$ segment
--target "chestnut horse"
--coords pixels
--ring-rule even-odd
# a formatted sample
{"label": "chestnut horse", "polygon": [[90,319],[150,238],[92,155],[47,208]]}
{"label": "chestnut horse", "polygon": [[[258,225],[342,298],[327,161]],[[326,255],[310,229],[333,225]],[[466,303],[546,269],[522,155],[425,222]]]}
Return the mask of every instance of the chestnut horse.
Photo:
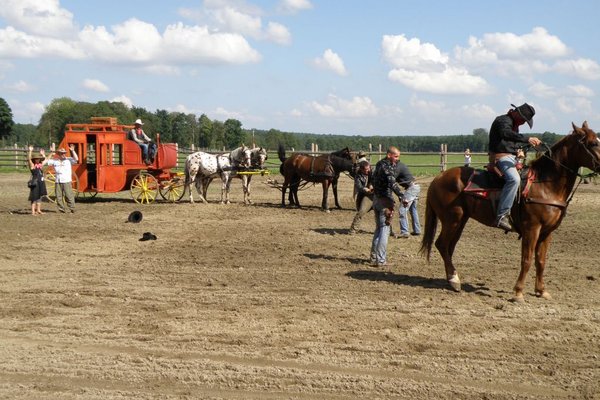
{"label": "chestnut horse", "polygon": [[[589,128],[586,120],[580,128],[572,124],[574,130],[529,164],[530,184],[527,193],[522,193],[520,199],[512,207],[511,214],[514,230],[522,237],[521,250],[521,268],[515,287],[515,301],[524,301],[523,293],[526,276],[535,256],[536,277],[535,282],[535,295],[544,298],[551,298],[546,290],[543,277],[547,255],[553,231],[559,227],[566,213],[567,207],[576,189],[575,183],[577,178],[585,178],[577,172],[582,167],[590,169],[594,174],[600,172],[600,141],[594,131]],[[467,194],[464,190],[470,176],[474,170],[468,167],[454,167],[440,174],[432,181],[427,193],[424,236],[422,240],[420,252],[429,259],[437,227],[437,220],[441,220],[441,232],[434,244],[443,258],[447,281],[454,290],[460,291],[460,280],[452,260],[455,247],[468,220],[472,218],[485,225],[492,226],[495,218],[494,206],[492,202],[483,198]]]}
{"label": "chestnut horse", "polygon": [[322,203],[321,208],[325,211],[329,211],[328,204],[328,187],[332,186],[335,204],[338,209],[342,209],[338,201],[337,184],[341,172],[347,171],[353,176],[355,167],[352,159],[352,155],[350,151],[347,147],[339,151],[318,156],[311,156],[306,154],[296,153],[292,154],[289,158],[285,158],[285,150],[280,143],[278,150],[278,155],[281,162],[280,172],[284,177],[284,181],[282,191],[282,201],[281,206],[285,208],[285,197],[286,191],[289,186],[289,204],[301,208],[298,198],[298,192],[301,181],[322,183],[323,191]]}

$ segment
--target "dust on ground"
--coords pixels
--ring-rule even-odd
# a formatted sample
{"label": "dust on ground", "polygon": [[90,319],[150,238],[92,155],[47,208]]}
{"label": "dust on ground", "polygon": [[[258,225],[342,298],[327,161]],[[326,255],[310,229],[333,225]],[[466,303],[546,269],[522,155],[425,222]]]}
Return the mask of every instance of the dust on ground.
{"label": "dust on ground", "polygon": [[[430,265],[418,253],[420,238],[390,239],[387,269],[372,268],[366,262],[374,225],[372,213],[363,221],[363,234],[346,234],[353,216],[352,181],[343,177],[339,185],[343,210],[319,211],[321,191],[319,185],[300,192],[303,209],[281,209],[281,193],[255,177],[252,188],[253,206],[243,206],[240,182],[233,183],[230,206],[217,204],[218,184],[211,185],[208,204],[162,203],[139,206],[125,193],[98,196],[93,202],[78,201],[76,214],[59,214],[53,204],[44,204],[45,216],[30,216],[25,174],[0,173],[0,234],[2,238],[0,289],[0,398],[23,399],[419,399],[600,399],[600,293],[597,240],[600,235],[600,185],[581,185],[550,248],[545,278],[552,301],[534,297],[534,269],[528,274],[525,305],[510,302],[519,267],[520,243],[514,235],[470,221],[457,247],[455,258],[464,289],[459,294],[448,290],[439,254],[433,254]],[[141,209],[144,219],[138,224],[126,223],[128,214]],[[145,231],[154,233],[158,240],[139,241]],[[423,216],[424,201],[418,206]]]}

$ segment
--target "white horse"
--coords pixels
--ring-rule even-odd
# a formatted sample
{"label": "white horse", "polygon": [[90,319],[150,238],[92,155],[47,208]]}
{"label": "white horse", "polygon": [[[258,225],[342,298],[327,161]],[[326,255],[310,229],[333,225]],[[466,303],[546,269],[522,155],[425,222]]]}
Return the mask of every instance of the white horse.
{"label": "white horse", "polygon": [[226,154],[216,155],[203,152],[197,152],[189,155],[186,160],[185,169],[185,186],[189,189],[190,197],[190,202],[194,203],[191,187],[193,181],[200,196],[200,201],[206,203],[206,190],[203,186],[207,179],[212,179],[219,176],[222,182],[221,199],[221,203],[229,204],[230,175],[238,168],[246,168],[250,166],[251,158],[250,149],[243,145]]}
{"label": "white horse", "polygon": [[[251,162],[250,169],[264,170],[264,164],[268,157],[266,149],[261,147],[259,148],[255,148],[251,150]],[[239,177],[242,181],[243,190],[244,194],[244,204],[252,204],[252,200],[250,198],[250,186],[252,175],[250,174],[236,174],[231,177]]]}
{"label": "white horse", "polygon": [[[230,180],[235,177],[241,179],[243,188],[244,198],[244,203],[248,205],[252,203],[250,196],[250,185],[252,177],[252,174],[239,174],[236,172],[249,172],[264,169],[264,163],[268,157],[266,149],[260,147],[252,149],[250,159],[251,159],[250,166],[246,168],[240,167],[233,173],[229,177]],[[211,176],[203,179],[204,197],[209,186],[213,179]]]}

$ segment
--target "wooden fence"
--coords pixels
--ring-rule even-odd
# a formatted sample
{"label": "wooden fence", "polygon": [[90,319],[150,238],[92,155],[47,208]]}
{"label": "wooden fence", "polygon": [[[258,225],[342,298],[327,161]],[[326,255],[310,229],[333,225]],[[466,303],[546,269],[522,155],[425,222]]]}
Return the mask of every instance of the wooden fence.
{"label": "wooden fence", "polygon": [[[401,152],[401,160],[413,170],[413,174],[420,175],[420,171],[431,171],[438,172],[454,166],[463,165],[463,153],[447,151],[447,147],[444,143],[440,148],[439,152]],[[27,154],[29,150],[16,146],[5,148],[0,148],[0,168],[7,169],[24,170],[28,170]],[[214,150],[197,149],[178,147],[178,164],[177,168],[182,169],[184,166],[186,157],[193,152],[200,150],[215,154],[225,152]],[[267,163],[267,168],[275,170],[278,170],[280,163],[276,151],[269,151]],[[473,157],[472,165],[475,167],[481,167],[487,163],[487,153],[472,153]],[[380,148],[375,151],[366,151],[371,163],[375,163],[387,155]],[[304,153],[315,155],[324,154],[328,154],[330,151],[320,151],[316,146],[310,151],[301,151]],[[55,150],[53,148],[46,150],[47,154],[51,154]],[[286,155],[292,154],[293,150],[287,150]],[[39,152],[39,148],[34,148],[34,154]]]}

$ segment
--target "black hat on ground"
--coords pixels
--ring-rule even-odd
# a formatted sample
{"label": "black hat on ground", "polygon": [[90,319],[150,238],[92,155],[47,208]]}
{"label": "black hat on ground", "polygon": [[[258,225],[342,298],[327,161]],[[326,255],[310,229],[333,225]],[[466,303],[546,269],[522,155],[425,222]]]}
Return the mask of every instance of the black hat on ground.
{"label": "black hat on ground", "polygon": [[142,213],[139,211],[134,211],[130,213],[128,217],[128,222],[134,223],[138,223],[142,221],[143,217]]}
{"label": "black hat on ground", "polygon": [[515,109],[528,124],[531,129],[533,125],[533,123],[532,119],[535,114],[535,109],[530,105],[526,103],[522,104],[524,105],[518,106],[518,107],[513,104],[510,106],[515,107]]}
{"label": "black hat on ground", "polygon": [[156,240],[157,238],[158,237],[150,232],[144,232],[142,238],[139,239],[139,241],[141,241]]}

